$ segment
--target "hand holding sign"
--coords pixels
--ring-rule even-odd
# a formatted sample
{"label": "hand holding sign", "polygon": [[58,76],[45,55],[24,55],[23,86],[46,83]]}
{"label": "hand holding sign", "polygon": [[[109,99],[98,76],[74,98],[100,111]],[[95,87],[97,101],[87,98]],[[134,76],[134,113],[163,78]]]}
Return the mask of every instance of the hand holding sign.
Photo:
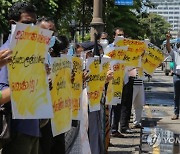
{"label": "hand holding sign", "polygon": [[12,52],[12,51],[8,49],[6,50],[4,50],[0,51],[0,68],[8,63],[12,60],[11,57],[12,59],[12,54],[11,56]]}

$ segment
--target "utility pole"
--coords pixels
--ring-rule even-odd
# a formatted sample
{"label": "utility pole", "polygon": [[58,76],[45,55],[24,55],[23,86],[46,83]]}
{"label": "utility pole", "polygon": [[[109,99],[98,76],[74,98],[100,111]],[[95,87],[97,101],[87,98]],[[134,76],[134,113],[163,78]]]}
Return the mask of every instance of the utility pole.
{"label": "utility pole", "polygon": [[94,0],[93,7],[93,17],[92,21],[90,25],[91,25],[91,41],[94,41],[94,33],[98,33],[102,32],[104,28],[104,24],[102,18],[102,0]]}

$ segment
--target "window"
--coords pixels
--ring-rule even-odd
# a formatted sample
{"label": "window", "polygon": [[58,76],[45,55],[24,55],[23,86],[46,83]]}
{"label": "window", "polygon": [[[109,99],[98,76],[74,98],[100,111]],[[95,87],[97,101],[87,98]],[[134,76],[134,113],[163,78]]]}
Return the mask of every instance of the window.
{"label": "window", "polygon": [[178,31],[178,29],[176,28],[172,29],[175,31]]}
{"label": "window", "polygon": [[179,14],[179,12],[174,12],[174,14]]}

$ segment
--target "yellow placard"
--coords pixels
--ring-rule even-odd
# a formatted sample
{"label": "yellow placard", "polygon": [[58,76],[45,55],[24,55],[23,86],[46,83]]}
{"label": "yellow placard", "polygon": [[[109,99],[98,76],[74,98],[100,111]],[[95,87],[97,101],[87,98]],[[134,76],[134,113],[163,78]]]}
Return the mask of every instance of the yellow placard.
{"label": "yellow placard", "polygon": [[72,83],[72,119],[75,120],[80,120],[80,99],[82,91],[82,85],[83,87],[82,82],[83,84],[82,77],[82,67],[83,67],[82,63],[82,59],[81,59],[77,57],[72,57],[72,63],[73,67],[72,71],[72,75],[74,75],[74,79]]}
{"label": "yellow placard", "polygon": [[87,64],[87,68],[89,71],[89,80],[87,84],[87,91],[89,103],[89,106],[90,112],[100,110],[100,102],[105,83],[107,72],[109,68],[109,58],[102,58],[100,61],[99,57],[95,57],[93,58],[89,58]]}
{"label": "yellow placard", "polygon": [[137,67],[140,65],[140,58],[141,56],[144,52],[146,48],[146,45],[144,41],[130,39],[119,37],[118,36],[115,40],[115,46],[117,47],[126,46],[128,47],[127,52],[124,53],[124,55],[123,59],[118,59],[121,60],[125,61],[126,65],[126,66],[130,66]]}
{"label": "yellow placard", "polygon": [[165,57],[162,51],[157,47],[151,43],[148,42],[147,45],[146,51],[143,57],[142,58],[142,67],[146,73],[150,74],[151,75],[152,75],[156,68],[163,62]]}
{"label": "yellow placard", "polygon": [[63,56],[65,57],[57,58],[52,58],[52,74],[51,72],[52,80],[52,86],[51,95],[53,107],[54,114],[54,118],[51,119],[51,123],[53,135],[54,136],[61,134],[69,130],[70,130],[72,121],[72,96],[71,92],[72,88],[71,79],[71,72],[72,64],[71,60],[68,59],[70,58]]}
{"label": "yellow placard", "polygon": [[113,80],[109,82],[106,96],[106,104],[109,105],[116,105],[117,103],[120,104],[121,102],[122,93],[124,77],[125,73],[125,65],[122,61],[114,60],[112,60],[110,66],[111,64],[111,70],[113,70]]}
{"label": "yellow placard", "polygon": [[12,57],[12,62],[8,65],[9,79],[9,83],[11,90],[11,100],[12,106],[13,118],[18,119],[32,119],[47,118],[51,118],[53,115],[51,100],[49,89],[46,72],[44,63],[46,54],[49,47],[50,39],[53,31],[38,28],[40,27],[27,25],[25,24],[17,23],[15,31],[11,41],[10,47],[13,52]]}

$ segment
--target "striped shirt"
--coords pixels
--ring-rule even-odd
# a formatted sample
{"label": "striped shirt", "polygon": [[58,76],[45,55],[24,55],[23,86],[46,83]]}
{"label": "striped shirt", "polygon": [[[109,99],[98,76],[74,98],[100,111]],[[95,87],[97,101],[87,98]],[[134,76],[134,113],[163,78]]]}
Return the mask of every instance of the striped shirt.
{"label": "striped shirt", "polygon": [[143,85],[143,80],[139,78],[138,71],[136,68],[133,68],[133,69],[129,71],[129,76],[133,77],[134,79],[133,85]]}

